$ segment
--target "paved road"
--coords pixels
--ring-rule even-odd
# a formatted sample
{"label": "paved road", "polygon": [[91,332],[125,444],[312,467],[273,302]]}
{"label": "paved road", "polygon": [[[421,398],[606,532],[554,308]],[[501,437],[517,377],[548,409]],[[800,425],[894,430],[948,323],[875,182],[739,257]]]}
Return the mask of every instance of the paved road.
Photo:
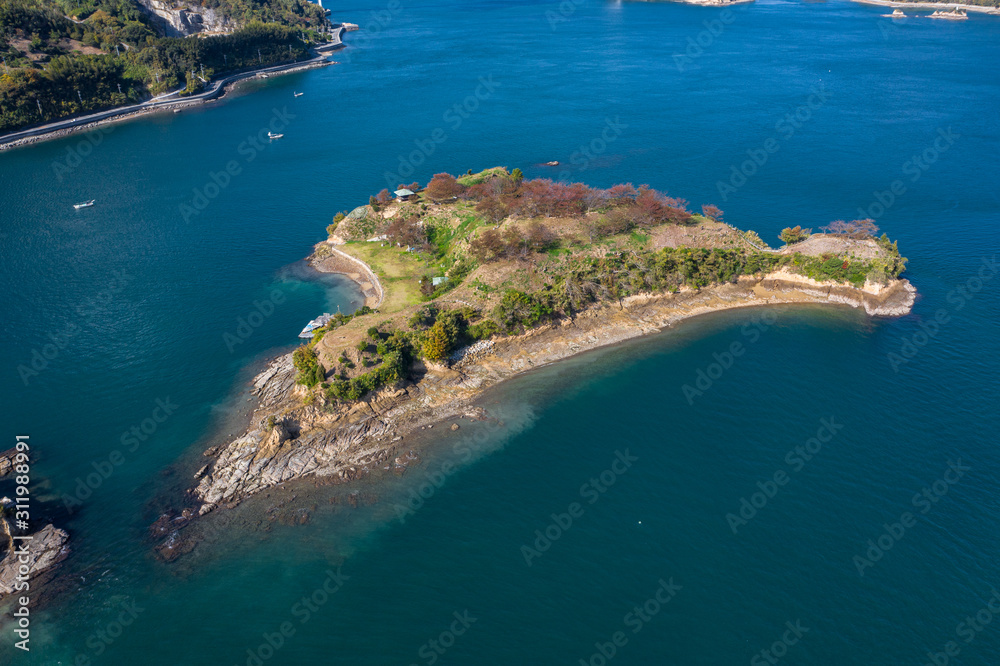
{"label": "paved road", "polygon": [[225,85],[241,79],[253,77],[260,73],[278,72],[324,61],[330,54],[324,53],[308,60],[234,74],[212,82],[208,89],[198,94],[180,98],[173,98],[183,89],[162,95],[142,103],[120,107],[84,116],[54,122],[44,125],[0,136],[0,146],[25,138],[47,134],[139,111],[189,104],[194,101],[213,99],[221,93]]}

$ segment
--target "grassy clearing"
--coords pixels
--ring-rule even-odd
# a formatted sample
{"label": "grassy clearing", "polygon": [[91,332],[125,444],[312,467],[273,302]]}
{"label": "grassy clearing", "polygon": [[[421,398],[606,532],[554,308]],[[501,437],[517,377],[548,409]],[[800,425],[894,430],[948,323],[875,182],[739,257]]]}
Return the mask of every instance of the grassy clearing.
{"label": "grassy clearing", "polygon": [[421,302],[422,298],[419,287],[419,276],[433,272],[421,257],[402,248],[362,241],[348,243],[338,247],[343,251],[359,259],[369,265],[382,281],[386,299],[379,308],[381,312],[390,313],[398,311]]}

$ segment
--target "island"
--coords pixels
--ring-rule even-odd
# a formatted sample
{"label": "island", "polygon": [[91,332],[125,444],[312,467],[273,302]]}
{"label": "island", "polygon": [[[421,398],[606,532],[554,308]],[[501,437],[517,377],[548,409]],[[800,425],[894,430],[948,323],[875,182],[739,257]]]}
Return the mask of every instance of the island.
{"label": "island", "polygon": [[[247,431],[204,452],[208,460],[195,475],[184,512],[162,517],[161,525],[182,525],[221,507],[232,507],[255,493],[307,476],[348,483],[372,471],[404,468],[412,458],[407,439],[415,430],[439,425],[457,430],[457,420],[491,418],[475,402],[486,389],[521,373],[593,349],[661,331],[686,318],[724,309],[802,303],[861,308],[871,316],[901,316],[911,311],[916,289],[899,277],[907,261],[871,220],[834,221],[819,233],[797,226],[782,231],[783,248],[771,248],[755,233],[728,224],[719,208],[706,204],[696,214],[686,202],[643,185],[621,184],[607,189],[524,178],[520,170],[498,167],[457,177],[438,173],[423,189],[417,182],[371,196],[368,204],[338,215],[308,259],[317,270],[346,274],[361,286],[367,303],[353,314],[336,313],[314,329],[310,341],[272,361],[251,383],[256,403]],[[173,531],[164,543],[173,549],[179,540]]]}

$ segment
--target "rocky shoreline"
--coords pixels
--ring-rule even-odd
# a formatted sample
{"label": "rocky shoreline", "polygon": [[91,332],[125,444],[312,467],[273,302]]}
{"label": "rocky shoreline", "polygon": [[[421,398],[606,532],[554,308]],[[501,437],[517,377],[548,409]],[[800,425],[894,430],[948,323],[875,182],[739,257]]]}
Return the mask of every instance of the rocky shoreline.
{"label": "rocky shoreline", "polygon": [[861,4],[875,5],[903,9],[928,10],[950,10],[961,9],[968,12],[975,12],[995,15],[1000,14],[1000,9],[995,7],[980,5],[972,5],[959,3],[941,2],[908,2],[893,0],[852,0]]}
{"label": "rocky shoreline", "polygon": [[[869,316],[901,316],[910,312],[917,293],[907,280],[892,280],[887,286],[867,284],[861,288],[830,282],[820,282],[782,270],[760,277],[742,277],[735,283],[673,293],[649,293],[627,297],[620,303],[596,305],[572,318],[528,331],[524,335],[496,338],[449,364],[426,364],[421,379],[381,390],[358,402],[329,411],[317,404],[303,404],[304,389],[296,385],[291,353],[277,358],[254,379],[252,391],[259,401],[246,432],[240,437],[204,452],[211,460],[196,474],[197,486],[190,491],[201,516],[219,507],[233,507],[254,493],[308,476],[353,480],[379,466],[391,469],[411,433],[421,428],[467,416],[483,419],[486,415],[472,406],[486,389],[523,372],[594,349],[661,331],[683,320],[703,314],[736,308],[788,304],[829,304],[863,308]],[[349,274],[326,262],[313,262],[319,270]]]}
{"label": "rocky shoreline", "polygon": [[0,562],[0,600],[16,591],[28,591],[22,586],[26,581],[33,589],[44,583],[44,579],[38,579],[69,556],[68,533],[49,524],[30,536],[28,540],[20,542],[25,549],[23,554],[13,547]]}

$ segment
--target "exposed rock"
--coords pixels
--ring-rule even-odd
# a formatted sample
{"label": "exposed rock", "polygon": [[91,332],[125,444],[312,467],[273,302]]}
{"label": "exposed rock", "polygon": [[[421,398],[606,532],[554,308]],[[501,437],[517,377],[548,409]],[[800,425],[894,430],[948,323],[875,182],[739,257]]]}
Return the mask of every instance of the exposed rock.
{"label": "exposed rock", "polygon": [[[419,383],[383,389],[356,404],[337,407],[331,411],[303,404],[301,391],[294,384],[295,371],[290,353],[275,360],[253,381],[253,393],[261,400],[247,433],[223,446],[193,492],[202,502],[201,515],[219,506],[233,506],[250,495],[285,482],[312,475],[338,482],[360,478],[376,465],[402,474],[413,460],[395,455],[396,442],[411,432],[464,416],[485,421],[486,413],[470,405],[487,388],[520,373],[592,349],[660,331],[685,319],[706,313],[740,307],[801,303],[843,304],[864,309],[870,315],[898,316],[910,312],[916,290],[905,280],[893,280],[885,285],[867,285],[863,288],[829,282],[819,282],[790,272],[778,271],[762,277],[742,276],[737,282],[697,290],[682,289],[677,293],[651,293],[628,296],[619,304],[600,304],[578,314],[572,321],[536,328],[522,335],[496,339],[471,345],[452,366],[427,363]],[[282,421],[269,431],[265,425],[267,415],[280,414]]]}
{"label": "exposed rock", "polygon": [[0,478],[12,472],[14,468],[14,463],[17,453],[16,449],[10,449],[0,453]]}
{"label": "exposed rock", "polygon": [[237,24],[213,9],[196,5],[197,10],[193,11],[186,3],[174,2],[170,0],[137,0],[139,5],[155,22],[167,37],[183,37],[198,33],[226,33],[231,32],[237,28]]}
{"label": "exposed rock", "polygon": [[[18,576],[25,572],[29,581],[64,560],[69,554],[68,533],[49,524],[34,534],[30,540],[19,540],[15,542],[15,552],[7,554],[0,564],[0,598],[14,592]],[[27,563],[20,562],[20,552],[23,547],[27,548]]]}

